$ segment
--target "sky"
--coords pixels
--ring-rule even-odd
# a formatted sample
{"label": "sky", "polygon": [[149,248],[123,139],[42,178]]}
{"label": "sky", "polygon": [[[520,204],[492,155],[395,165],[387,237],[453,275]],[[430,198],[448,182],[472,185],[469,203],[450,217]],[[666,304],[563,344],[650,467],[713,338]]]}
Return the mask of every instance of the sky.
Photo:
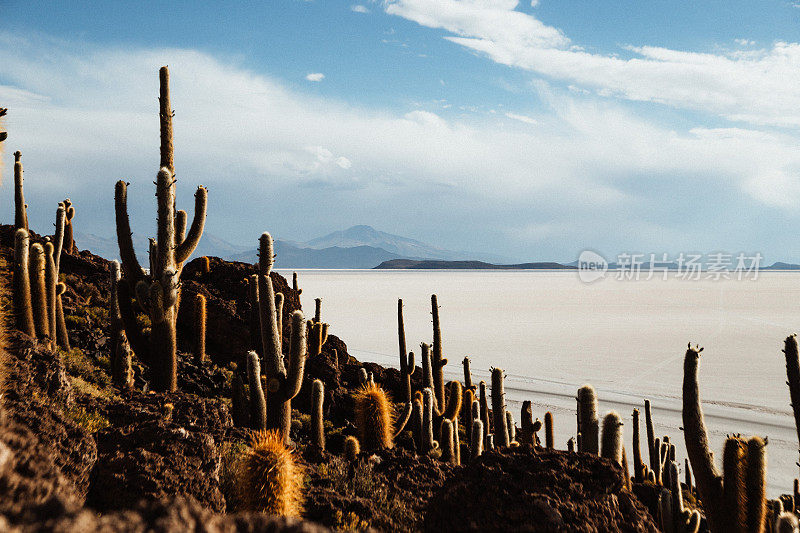
{"label": "sky", "polygon": [[11,153],[21,149],[26,171],[26,197],[33,229],[49,233],[58,201],[70,196],[76,208],[75,231],[114,236],[113,187],[118,178],[128,180],[133,231],[151,235],[155,225],[154,179],[158,168],[157,70],[170,66],[179,208],[191,210],[195,186],[209,187],[208,232],[235,244],[254,244],[262,230],[284,239],[303,241],[360,223],[450,249],[490,252],[516,260],[574,260],[584,248],[604,253],[761,252],[767,261],[800,261],[800,213],[800,1],[722,1],[436,0],[275,0],[268,2],[49,2],[0,0],[0,107],[8,107],[3,159],[6,176],[0,190],[6,224],[12,220]]}

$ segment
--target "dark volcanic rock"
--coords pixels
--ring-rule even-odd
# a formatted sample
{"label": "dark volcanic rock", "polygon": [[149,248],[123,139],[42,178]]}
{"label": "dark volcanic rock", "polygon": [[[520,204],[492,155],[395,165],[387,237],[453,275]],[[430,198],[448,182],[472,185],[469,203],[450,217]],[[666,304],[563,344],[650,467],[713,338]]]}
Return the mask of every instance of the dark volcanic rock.
{"label": "dark volcanic rock", "polygon": [[94,480],[88,498],[88,504],[99,510],[109,510],[131,508],[141,499],[155,501],[176,496],[185,496],[197,500],[203,507],[220,512],[225,510],[225,501],[219,487],[220,457],[213,438],[205,433],[188,430],[182,427],[159,420],[135,424],[120,428],[102,430],[97,434],[98,458],[94,472]]}
{"label": "dark volcanic rock", "polygon": [[623,487],[622,468],[608,460],[585,454],[543,450],[533,454],[529,446],[487,453],[447,481],[439,494],[431,499],[425,522],[425,531],[658,531],[645,506]]}

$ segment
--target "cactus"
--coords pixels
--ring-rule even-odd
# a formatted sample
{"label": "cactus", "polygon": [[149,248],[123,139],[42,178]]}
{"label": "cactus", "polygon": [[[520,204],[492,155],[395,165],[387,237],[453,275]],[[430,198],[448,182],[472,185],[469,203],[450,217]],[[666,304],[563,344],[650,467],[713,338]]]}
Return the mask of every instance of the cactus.
{"label": "cactus", "polygon": [[27,229],[20,228],[15,231],[15,240],[13,286],[13,303],[16,328],[32,337],[36,335],[32,304],[30,270],[29,253],[29,235]]}
{"label": "cactus", "polygon": [[17,150],[14,154],[15,162],[14,167],[15,201],[15,228],[28,230],[27,204],[25,202],[23,188],[23,166],[21,160],[21,152]]}
{"label": "cactus", "polygon": [[302,294],[302,290],[298,286],[298,279],[297,272],[293,272],[292,280],[293,284],[293,289],[298,296]]}
{"label": "cactus", "polygon": [[133,384],[133,376],[131,364],[131,351],[127,340],[119,305],[118,290],[118,284],[121,276],[120,263],[115,260],[110,262],[110,295],[109,302],[110,332],[109,337],[111,341],[112,357],[111,363],[112,371],[112,381],[121,388],[131,388]]}
{"label": "cactus", "polygon": [[323,411],[324,393],[324,384],[320,379],[315,379],[312,385],[312,407],[311,411],[312,417],[312,443],[319,451],[325,451],[325,437]]}
{"label": "cactus", "polygon": [[442,452],[441,459],[444,462],[458,465],[454,448],[454,439],[453,435],[454,431],[453,424],[448,418],[442,419],[440,431],[441,437],[440,444]]}
{"label": "cactus", "polygon": [[278,293],[275,295],[276,317],[277,331],[279,346],[283,347],[283,314],[284,296],[282,293]]}
{"label": "cactus", "polygon": [[247,358],[247,374],[249,387],[250,413],[250,427],[255,430],[264,430],[267,426],[267,406],[260,376],[260,364],[258,354],[253,351],[249,351]]}
{"label": "cactus", "polygon": [[398,299],[398,337],[400,364],[401,384],[402,390],[401,394],[404,401],[411,401],[412,395],[411,376],[413,375],[415,368],[414,356],[413,352],[407,352],[406,347],[406,341],[403,316],[403,304],[402,299]]}
{"label": "cactus", "polygon": [[520,424],[521,422],[519,440],[523,444],[535,445],[533,426],[532,404],[530,400],[523,401],[521,411],[521,415]]}
{"label": "cactus", "polygon": [[548,411],[545,415],[545,440],[547,449],[554,449],[554,430],[553,417],[552,413]]}
{"label": "cactus", "polygon": [[475,390],[475,386],[473,385],[470,367],[471,362],[469,357],[465,356],[462,362],[464,373],[464,388],[466,389]]}
{"label": "cactus", "polygon": [[480,418],[483,424],[484,439],[485,441],[486,436],[490,434],[489,417],[488,403],[487,398],[486,384],[483,380],[479,384],[479,396],[480,414]]}
{"label": "cactus", "polygon": [[574,437],[570,437],[567,442],[567,448],[568,452],[573,453],[575,452],[575,439]]}
{"label": "cactus", "polygon": [[638,409],[634,408],[632,413],[633,425],[633,449],[634,471],[634,481],[637,483],[643,483],[647,475],[647,468],[642,460],[640,444],[640,413]]}
{"label": "cactus", "polygon": [[380,449],[389,449],[393,447],[393,440],[404,428],[411,414],[412,406],[411,402],[406,403],[403,414],[395,420],[390,401],[386,392],[377,384],[372,382],[360,387],[355,396],[356,425],[359,433],[360,444],[363,449],[369,451]]}
{"label": "cactus", "polygon": [[[179,242],[180,236],[175,233],[175,186],[172,144],[172,112],[169,99],[169,73],[165,66],[160,71],[160,98],[161,164],[156,183],[156,196],[158,200],[157,219],[157,245],[152,248],[155,253],[151,256],[152,268],[149,275],[145,274],[136,257],[131,234],[127,205],[127,182],[117,181],[115,192],[116,229],[125,282],[120,284],[119,296],[130,298],[134,292],[139,295],[138,302],[150,315],[151,326],[149,335],[145,336],[132,313],[128,313],[130,302],[119,302],[129,341],[137,355],[149,365],[152,376],[153,386],[156,390],[173,391],[177,390],[177,357],[176,334],[177,306],[180,290],[180,274],[182,265],[195,249],[202,235],[206,217],[207,191],[203,186],[198,187],[195,197],[195,214],[187,236]],[[68,243],[65,229],[65,250]],[[69,206],[66,216],[69,220]]]}
{"label": "cactus", "polygon": [[206,361],[206,299],[204,295],[198,293],[195,298],[193,313],[194,323],[193,333],[194,341],[193,343],[195,364],[200,365]]}
{"label": "cactus", "polygon": [[56,288],[56,301],[57,343],[59,347],[68,352],[70,351],[70,343],[63,309],[62,298],[66,291],[66,285],[63,283],[57,283]]}
{"label": "cactus", "polygon": [[361,452],[359,442],[357,438],[353,436],[347,436],[345,439],[343,449],[344,447],[344,455],[347,460],[351,462],[355,460]]}
{"label": "cactus", "polygon": [[693,491],[693,478],[690,463],[688,457],[684,461],[684,468],[685,482],[687,489],[691,494]]}
{"label": "cactus", "polygon": [[301,467],[290,450],[285,446],[283,436],[276,431],[262,431],[255,434],[241,465],[239,484],[239,496],[245,509],[268,514],[289,517],[297,517],[301,515],[303,499],[302,490],[304,474]]}
{"label": "cactus", "polygon": [[412,413],[411,418],[413,439],[415,445],[415,449],[418,453],[422,453],[423,449],[423,409],[422,400],[415,398],[412,405]]}
{"label": "cactus", "polygon": [[758,437],[752,437],[746,442],[737,436],[726,440],[723,457],[723,477],[719,474],[709,447],[700,398],[697,378],[701,348],[689,345],[685,354],[683,388],[683,422],[686,447],[693,471],[699,495],[703,502],[709,526],[712,531],[744,531],[763,532],[766,518],[765,487],[765,465],[766,459],[765,442]]}
{"label": "cactus", "polygon": [[484,448],[486,451],[490,451],[494,449],[494,435],[490,433],[490,434],[486,435],[484,439]]}
{"label": "cactus", "polygon": [[504,386],[504,379],[503,370],[499,368],[493,368],[491,372],[492,384],[492,404],[494,428],[494,444],[498,447],[508,447],[510,443],[505,412],[506,412]]}
{"label": "cactus", "polygon": [[438,443],[434,440],[433,425],[433,417],[434,415],[433,408],[435,401],[433,390],[426,387],[423,391],[422,428],[422,447],[421,454],[427,454],[439,447]]}
{"label": "cactus", "polygon": [[203,256],[201,259],[201,263],[200,272],[203,274],[209,274],[211,270],[210,262],[210,258],[207,256]]}
{"label": "cactus", "polygon": [[73,233],[73,227],[72,220],[75,214],[75,208],[71,205],[71,200],[68,198],[62,202],[65,210],[65,221],[63,241],[63,249],[66,253],[71,254],[75,251],[75,247]]}
{"label": "cactus", "polygon": [[66,220],[66,210],[63,203],[59,203],[56,214],[55,230],[53,239],[54,247],[54,259],[57,274],[60,270],[60,260],[62,253]]}
{"label": "cactus", "polygon": [[48,343],[51,349],[55,349],[56,343],[56,333],[57,327],[56,320],[57,314],[56,306],[58,277],[55,268],[55,264],[53,256],[54,252],[54,245],[50,242],[46,242],[44,247],[45,255],[45,279],[48,329]]}
{"label": "cactus", "polygon": [[483,454],[484,433],[483,422],[479,419],[472,420],[471,433],[470,450],[471,454],[470,457],[472,461]]}
{"label": "cactus", "polygon": [[775,522],[774,531],[776,533],[797,533],[800,529],[800,523],[794,513],[790,512],[781,512],[778,516]]}
{"label": "cactus", "polygon": [[789,388],[791,404],[794,416],[799,446],[800,444],[800,360],[798,356],[798,347],[796,334],[793,334],[785,339],[785,343],[783,351],[785,356],[785,361],[787,376],[787,384]]}
{"label": "cactus", "polygon": [[36,335],[38,339],[46,342],[50,332],[48,320],[49,317],[47,304],[46,267],[46,261],[44,248],[40,244],[36,243],[30,247],[30,272],[31,294],[33,309],[33,313]]}
{"label": "cactus", "polygon": [[309,338],[308,344],[309,352],[309,356],[318,356],[321,354],[323,346],[327,340],[329,324],[316,321],[309,321],[307,325]]}
{"label": "cactus", "polygon": [[321,322],[321,307],[322,299],[320,298],[316,298],[314,299],[315,303],[315,313],[313,321],[316,322]]}
{"label": "cactus", "polygon": [[598,455],[598,441],[599,425],[596,393],[593,387],[587,384],[580,388],[577,395],[580,442],[579,451],[596,455]]}
{"label": "cactus", "polygon": [[601,455],[602,457],[611,459],[622,466],[622,429],[623,423],[621,417],[615,411],[611,411],[605,417],[603,421]]}
{"label": "cactus", "polygon": [[437,405],[442,406],[445,402],[445,396],[443,368],[447,363],[447,359],[443,358],[443,351],[442,344],[437,296],[435,294],[431,296],[431,302],[433,322],[433,335],[432,358],[431,364],[434,383],[434,389]]}
{"label": "cactus", "polygon": [[422,372],[423,388],[434,388],[433,377],[432,363],[430,350],[430,346],[425,343],[421,343],[420,347],[422,356]]}
{"label": "cactus", "polygon": [[650,469],[655,472],[657,459],[657,451],[655,448],[655,436],[651,408],[651,403],[649,399],[645,399],[644,402],[645,410],[646,432],[648,448],[648,454]]}
{"label": "cactus", "polygon": [[470,428],[472,421],[472,406],[475,399],[473,390],[464,388],[462,392],[460,423],[466,428]]}
{"label": "cactus", "polygon": [[513,415],[510,411],[506,411],[506,422],[508,430],[509,440],[510,444],[515,446],[519,444],[516,440],[516,427],[514,421]]}

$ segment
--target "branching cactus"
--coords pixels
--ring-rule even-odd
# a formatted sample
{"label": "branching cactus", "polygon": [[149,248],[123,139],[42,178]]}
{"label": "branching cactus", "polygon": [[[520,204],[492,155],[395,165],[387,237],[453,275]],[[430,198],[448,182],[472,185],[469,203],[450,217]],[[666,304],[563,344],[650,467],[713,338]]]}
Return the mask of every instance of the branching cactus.
{"label": "branching cactus", "polygon": [[131,355],[120,311],[118,300],[118,285],[121,275],[120,264],[115,260],[110,262],[110,307],[109,311],[110,323],[110,334],[112,353],[112,381],[121,388],[131,388],[133,384],[133,376],[131,364]]}
{"label": "branching cactus", "polygon": [[137,295],[138,304],[150,314],[151,327],[149,335],[145,336],[132,313],[126,313],[131,302],[120,302],[121,309],[126,331],[136,354],[151,367],[153,385],[156,390],[173,391],[177,390],[177,356],[176,333],[177,310],[180,288],[180,276],[182,265],[194,251],[202,235],[206,218],[207,192],[201,185],[195,194],[195,213],[189,232],[183,240],[176,232],[175,175],[173,159],[172,120],[173,113],[169,102],[169,73],[165,66],[160,71],[160,96],[161,166],[156,180],[157,214],[157,238],[151,262],[152,266],[148,276],[140,265],[134,249],[127,208],[127,182],[117,181],[115,192],[116,229],[124,277],[122,284],[129,286],[119,292],[120,297]]}
{"label": "branching cactus", "polygon": [[193,313],[194,324],[193,333],[194,340],[193,344],[195,364],[200,365],[206,361],[206,299],[204,295],[198,293],[195,298]]}
{"label": "branching cactus", "polygon": [[445,396],[443,368],[447,363],[447,359],[443,358],[443,353],[439,314],[439,307],[436,295],[431,295],[431,301],[433,324],[433,339],[432,368],[434,383],[434,389],[437,405],[442,406],[445,402]]}
{"label": "branching cactus", "polygon": [[16,151],[14,154],[15,161],[14,166],[15,203],[15,228],[28,230],[27,204],[25,203],[23,187],[23,168],[20,151]]}
{"label": "branching cactus", "polygon": [[[265,358],[267,362],[266,372],[267,380],[267,428],[272,429],[278,429],[288,443],[291,420],[291,401],[298,393],[302,385],[306,355],[306,326],[302,312],[298,310],[292,314],[289,362],[288,371],[284,366],[282,353],[278,350],[270,353],[265,345]],[[268,277],[262,275],[260,285],[268,286],[268,300],[275,302],[272,293],[272,284]]]}
{"label": "branching cactus", "polygon": [[412,393],[411,378],[415,369],[414,352],[407,352],[406,345],[406,341],[403,316],[403,303],[402,299],[398,299],[398,339],[400,363],[401,382],[402,392],[402,397],[404,401],[411,401],[412,397]]}
{"label": "branching cactus", "polygon": [[585,385],[578,390],[578,417],[580,426],[579,431],[581,438],[581,446],[578,451],[598,455],[599,447],[598,439],[599,428],[597,398],[594,388],[590,385]]}
{"label": "branching cactus", "polygon": [[622,465],[622,429],[623,423],[621,417],[615,411],[611,411],[605,417],[603,421],[602,439],[601,456],[613,460],[618,464]]}
{"label": "branching cactus", "polygon": [[498,447],[508,447],[510,443],[507,425],[504,385],[504,377],[503,370],[499,368],[493,368],[491,372],[492,384],[492,406],[494,426],[494,444]]}
{"label": "branching cactus", "polygon": [[29,255],[30,249],[29,245],[30,241],[28,231],[22,227],[15,231],[15,256],[13,280],[13,300],[15,323],[16,328],[32,337],[36,337],[36,332],[33,313],[31,289],[30,266]]}
{"label": "branching cactus", "polygon": [[722,477],[716,467],[710,447],[701,405],[697,375],[702,348],[689,346],[685,355],[683,389],[683,423],[686,446],[700,497],[703,502],[709,526],[712,531],[744,531],[760,533],[764,531],[766,518],[765,486],[766,482],[766,444],[760,437],[752,437],[747,441],[736,437],[727,439],[723,456],[724,469]]}
{"label": "branching cactus", "polygon": [[324,419],[323,411],[324,395],[324,385],[322,381],[317,379],[313,382],[311,394],[312,394],[312,406],[311,410],[312,418],[312,442],[316,449],[321,451],[325,451],[325,442]]}

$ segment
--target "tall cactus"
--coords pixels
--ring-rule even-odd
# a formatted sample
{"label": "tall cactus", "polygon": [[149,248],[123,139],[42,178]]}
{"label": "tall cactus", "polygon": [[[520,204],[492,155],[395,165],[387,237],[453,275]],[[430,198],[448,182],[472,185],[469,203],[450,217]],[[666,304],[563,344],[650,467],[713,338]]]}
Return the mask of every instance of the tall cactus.
{"label": "tall cactus", "polygon": [[796,334],[793,334],[785,339],[785,343],[783,351],[785,356],[785,361],[787,376],[787,384],[789,388],[791,404],[794,416],[796,429],[798,437],[798,444],[800,447],[800,360],[798,356],[798,346]]}
{"label": "tall cactus", "polygon": [[441,457],[442,461],[454,464],[458,464],[454,447],[454,430],[452,422],[448,419],[442,419],[440,432],[441,436],[441,447],[442,453]]}
{"label": "tall cactus", "polygon": [[599,427],[597,399],[595,391],[592,386],[587,384],[581,387],[578,391],[578,417],[580,425],[579,431],[581,446],[578,451],[598,455],[599,449],[598,437]]}
{"label": "tall cactus", "polygon": [[323,451],[325,450],[325,444],[324,417],[323,413],[324,393],[324,384],[320,379],[315,379],[312,385],[312,407],[311,411],[312,417],[312,442],[316,449]]}
{"label": "tall cactus", "polygon": [[65,222],[63,242],[63,249],[66,253],[71,254],[75,251],[74,237],[73,230],[73,225],[72,221],[75,215],[75,209],[72,205],[71,200],[68,198],[62,202],[65,210]]}
{"label": "tall cactus", "polygon": [[484,440],[483,433],[484,433],[483,424],[479,418],[472,421],[471,431],[470,452],[470,458],[473,460],[483,454],[483,444]]}
{"label": "tall cactus", "polygon": [[634,481],[637,483],[643,483],[646,476],[646,467],[643,463],[641,455],[640,440],[640,413],[638,409],[633,409],[632,415],[633,423],[633,450],[634,472]]}
{"label": "tall cactus", "polygon": [[204,295],[198,293],[195,298],[193,312],[193,317],[194,321],[193,328],[193,344],[195,364],[200,365],[206,361],[206,299]]}
{"label": "tall cactus", "polygon": [[293,284],[293,289],[296,293],[298,296],[302,293],[302,289],[299,288],[298,283],[298,279],[297,272],[293,272],[292,280]]}
{"label": "tall cactus", "polygon": [[29,254],[30,250],[30,242],[28,230],[20,228],[15,231],[15,255],[13,281],[13,303],[16,328],[32,337],[36,336],[35,324],[33,314],[31,287]]}
{"label": "tall cactus", "polygon": [[508,447],[510,443],[507,425],[507,419],[505,415],[506,409],[504,387],[504,379],[503,370],[499,368],[493,368],[491,372],[492,384],[492,404],[494,428],[494,444],[498,447]]}
{"label": "tall cactus", "polygon": [[57,281],[58,277],[55,267],[54,256],[54,245],[50,242],[46,242],[44,247],[45,255],[45,279],[46,293],[48,332],[48,342],[51,349],[55,349],[56,345],[57,317],[57,307],[56,303],[57,297]]}
{"label": "tall cactus", "polygon": [[648,454],[650,469],[655,472],[657,466],[658,454],[655,448],[655,435],[653,422],[652,418],[651,403],[649,399],[644,400],[645,411],[646,433],[648,449]]}
{"label": "tall cactus", "polygon": [[398,299],[398,339],[400,363],[401,383],[401,392],[403,401],[411,401],[412,397],[412,393],[411,378],[414,372],[415,368],[414,356],[413,352],[407,352],[406,345],[406,341],[403,316],[403,303],[402,299]]}
{"label": "tall cactus", "polygon": [[487,396],[486,383],[482,380],[479,384],[479,396],[480,414],[480,418],[483,424],[484,440],[490,433],[490,427],[488,403]]}
{"label": "tall cactus", "polygon": [[623,452],[622,447],[622,429],[623,423],[621,417],[615,411],[611,411],[605,417],[603,421],[601,456],[613,460],[618,464],[622,465],[622,456]]}
{"label": "tall cactus", "polygon": [[15,203],[15,228],[28,230],[27,204],[25,203],[23,187],[23,165],[21,159],[21,152],[17,150],[14,154],[15,161],[14,166]]}
{"label": "tall cactus", "polygon": [[437,297],[435,294],[431,296],[431,302],[433,322],[432,368],[434,383],[434,391],[437,403],[440,406],[444,405],[445,399],[443,368],[447,363],[447,359],[443,358],[443,353],[439,314],[439,307]]}
{"label": "tall cactus", "polygon": [[724,470],[722,475],[718,472],[710,448],[701,405],[697,375],[702,348],[689,345],[685,354],[683,388],[683,423],[686,446],[700,498],[703,502],[709,526],[712,531],[751,531],[759,533],[764,531],[766,516],[765,489],[766,457],[765,442],[758,437],[752,437],[747,442],[737,437],[727,439],[724,451]]}
{"label": "tall cactus", "polygon": [[433,406],[435,402],[435,398],[432,389],[426,387],[423,391],[422,426],[422,437],[421,435],[422,446],[421,453],[426,454],[433,450],[437,449],[439,445],[434,439],[433,426]]}
{"label": "tall cactus", "polygon": [[131,353],[123,323],[118,300],[118,283],[121,277],[120,263],[115,260],[110,262],[110,307],[109,311],[110,323],[110,334],[112,354],[112,381],[121,388],[131,388],[133,384],[133,378],[131,364]]}
{"label": "tall cactus", "polygon": [[47,341],[49,335],[49,331],[47,299],[47,290],[45,270],[46,270],[46,261],[44,248],[41,244],[35,243],[30,248],[30,271],[31,293],[33,308],[33,313],[36,335],[39,340]]}
{"label": "tall cactus", "polygon": [[195,213],[189,232],[182,241],[176,233],[175,183],[172,144],[172,111],[169,99],[169,73],[165,66],[160,71],[160,95],[161,167],[157,175],[156,188],[158,230],[151,271],[148,276],[140,265],[134,249],[127,208],[127,182],[117,181],[115,193],[116,227],[124,278],[125,289],[120,289],[120,297],[130,297],[134,293],[138,296],[139,304],[150,314],[151,328],[149,336],[145,337],[133,314],[125,312],[130,306],[130,302],[120,302],[122,314],[129,340],[138,356],[148,363],[152,372],[153,385],[156,390],[175,391],[177,387],[177,356],[176,333],[177,307],[180,289],[180,276],[182,265],[195,249],[202,235],[206,218],[207,190],[200,185],[195,194]]}
{"label": "tall cactus", "polygon": [[553,417],[552,413],[548,411],[545,415],[545,441],[547,449],[554,449],[554,424]]}
{"label": "tall cactus", "polygon": [[267,426],[267,406],[260,376],[260,365],[258,355],[255,351],[250,351],[247,356],[247,373],[249,388],[250,412],[250,427],[255,430],[265,430]]}
{"label": "tall cactus", "polygon": [[464,374],[464,389],[476,390],[472,380],[471,369],[470,367],[471,361],[469,357],[465,356],[462,362]]}

